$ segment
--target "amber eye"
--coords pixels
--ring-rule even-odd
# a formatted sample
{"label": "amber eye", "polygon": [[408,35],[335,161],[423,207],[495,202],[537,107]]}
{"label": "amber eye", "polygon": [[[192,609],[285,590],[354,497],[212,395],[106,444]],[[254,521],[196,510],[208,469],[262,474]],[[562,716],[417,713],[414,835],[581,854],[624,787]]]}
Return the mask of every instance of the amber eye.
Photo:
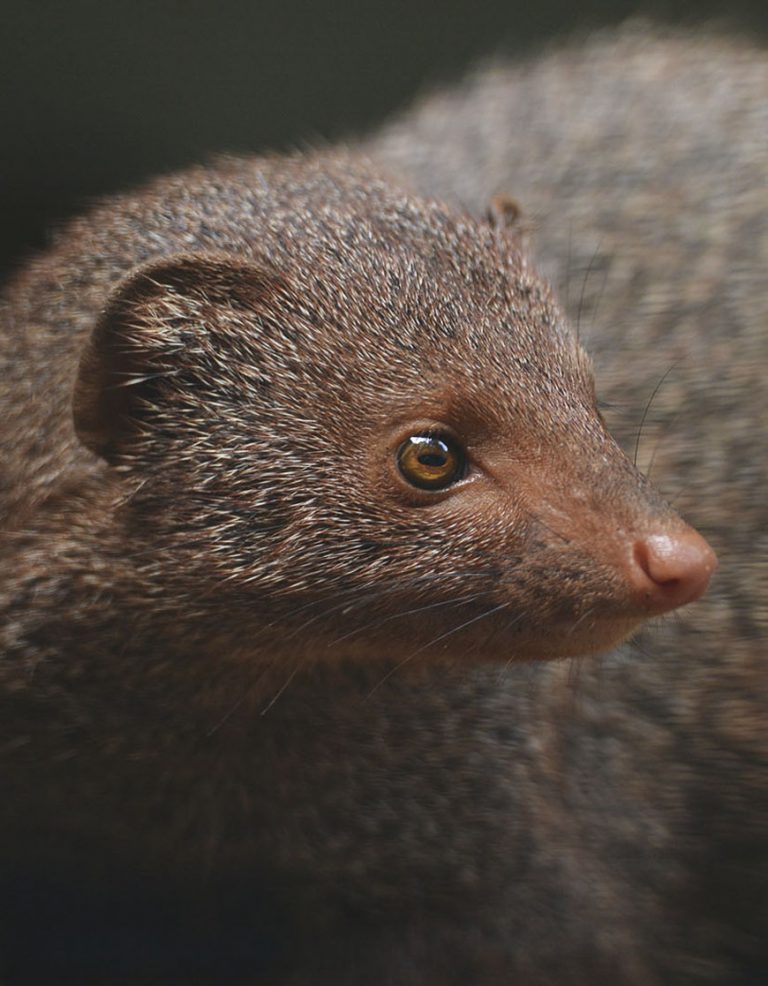
{"label": "amber eye", "polygon": [[456,442],[446,436],[425,434],[410,436],[400,447],[397,454],[398,467],[405,479],[414,486],[429,490],[441,490],[462,478],[465,472],[465,460],[463,452]]}

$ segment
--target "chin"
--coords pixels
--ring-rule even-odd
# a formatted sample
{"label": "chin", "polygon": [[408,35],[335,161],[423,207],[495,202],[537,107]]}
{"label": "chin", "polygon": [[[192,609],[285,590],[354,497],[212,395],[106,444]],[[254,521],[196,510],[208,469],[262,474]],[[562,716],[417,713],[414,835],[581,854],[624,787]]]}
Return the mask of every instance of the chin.
{"label": "chin", "polygon": [[555,623],[545,631],[529,637],[521,635],[505,642],[501,636],[486,649],[478,647],[476,654],[478,658],[497,660],[507,663],[514,662],[545,661],[567,658],[587,657],[603,653],[624,643],[635,634],[643,623],[642,619],[628,617],[623,619],[606,620],[601,618],[592,625],[576,626],[572,624],[559,626]]}

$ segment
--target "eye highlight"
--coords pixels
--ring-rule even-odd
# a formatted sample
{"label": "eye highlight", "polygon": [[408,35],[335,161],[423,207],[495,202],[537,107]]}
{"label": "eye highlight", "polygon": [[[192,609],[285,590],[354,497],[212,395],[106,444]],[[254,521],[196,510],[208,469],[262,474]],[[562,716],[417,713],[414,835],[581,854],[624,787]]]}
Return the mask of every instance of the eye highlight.
{"label": "eye highlight", "polygon": [[400,472],[411,485],[426,490],[441,490],[463,478],[466,468],[464,453],[458,444],[448,436],[436,434],[411,435],[403,442],[397,453],[397,461]]}

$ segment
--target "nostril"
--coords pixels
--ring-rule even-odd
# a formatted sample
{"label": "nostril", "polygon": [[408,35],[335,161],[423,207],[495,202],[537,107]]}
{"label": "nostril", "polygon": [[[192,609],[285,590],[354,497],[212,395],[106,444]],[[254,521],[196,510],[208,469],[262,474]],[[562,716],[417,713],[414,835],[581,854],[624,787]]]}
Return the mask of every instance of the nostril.
{"label": "nostril", "polygon": [[717,563],[716,556],[704,538],[691,528],[668,534],[651,535],[636,542],[633,549],[633,556],[636,568],[636,585],[644,594],[649,604],[659,611],[667,610],[699,598],[705,592]]}

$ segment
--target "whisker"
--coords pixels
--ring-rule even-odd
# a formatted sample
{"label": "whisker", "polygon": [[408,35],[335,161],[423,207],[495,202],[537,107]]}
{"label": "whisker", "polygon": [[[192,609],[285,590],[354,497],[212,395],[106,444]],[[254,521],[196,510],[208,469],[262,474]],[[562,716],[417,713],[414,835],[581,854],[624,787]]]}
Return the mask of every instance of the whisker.
{"label": "whisker", "polygon": [[649,464],[646,471],[646,475],[650,480],[652,471],[656,458],[658,452],[664,439],[670,434],[673,426],[678,419],[683,409],[679,408],[667,423],[665,427],[657,437]]}
{"label": "whisker", "polygon": [[[366,591],[356,587],[341,593],[341,602],[337,593],[332,604],[306,621],[289,635],[286,639],[292,639],[312,624],[346,607],[355,608],[370,600],[396,594],[410,588],[417,590],[430,581],[440,579],[444,580],[478,578],[488,578],[492,573],[487,570],[468,572],[457,571],[445,573],[429,572],[390,584],[380,585]],[[328,598],[314,600],[281,617],[281,620],[292,619],[308,609],[328,603]],[[278,621],[273,621],[267,628],[275,627]]]}
{"label": "whisker", "polygon": [[212,737],[231,717],[241,706],[244,702],[247,694],[243,693],[223,716],[205,733],[205,737],[208,738]]}
{"label": "whisker", "polygon": [[[496,679],[496,685],[500,684],[502,678],[516,660],[514,654],[504,663]],[[524,613],[520,613],[503,625],[503,631],[505,633],[513,626],[523,618]]]}
{"label": "whisker", "polygon": [[266,715],[290,685],[299,671],[301,666],[300,662],[297,661],[294,667],[285,681],[265,707],[261,711],[259,714],[261,718]]}
{"label": "whisker", "polygon": [[507,622],[503,627],[497,626],[492,628],[488,635],[472,649],[471,653],[478,651],[482,651],[487,649],[489,645],[502,631],[505,632],[521,618],[523,614],[518,614],[515,618]]}
{"label": "whisker", "polygon": [[667,369],[654,388],[646,405],[640,422],[636,438],[633,457],[633,465],[637,468],[637,459],[642,431],[648,414],[653,401],[667,378],[680,361],[676,359]]}
{"label": "whisker", "polygon": [[563,288],[564,300],[564,305],[566,312],[570,312],[570,284],[572,271],[573,249],[572,251],[573,241],[573,222],[571,221],[568,228],[568,238],[567,255]]}
{"label": "whisker", "polygon": [[487,593],[481,592],[428,604],[389,615],[378,621],[372,621],[343,635],[332,640],[328,643],[329,647],[346,640],[358,634],[373,628],[378,628],[391,621],[434,609],[469,602],[482,597]]}
{"label": "whisker", "polygon": [[602,242],[602,237],[597,244],[587,267],[583,281],[577,310],[576,325],[576,336],[578,341],[580,341],[581,325],[581,319],[588,281],[594,265],[598,256]]}
{"label": "whisker", "polygon": [[509,606],[509,602],[504,602],[472,618],[431,640],[414,651],[390,670],[370,691],[366,697],[368,699],[394,674],[422,652],[450,636],[481,620],[486,618]]}
{"label": "whisker", "polygon": [[270,669],[270,665],[266,665],[253,681],[248,689],[241,694],[229,709],[205,734],[206,738],[212,737],[235,713],[244,703],[252,692],[256,689]]}
{"label": "whisker", "polygon": [[572,635],[582,622],[595,612],[595,608],[594,606],[587,609],[570,627],[567,635]]}
{"label": "whisker", "polygon": [[683,485],[669,502],[670,507],[674,508],[676,504],[682,496],[688,492],[689,487],[687,485]]}
{"label": "whisker", "polygon": [[606,265],[603,274],[602,282],[593,308],[590,329],[593,330],[597,321],[598,311],[604,297],[606,288],[609,271],[608,265]]}
{"label": "whisker", "polygon": [[[301,624],[285,637],[286,641],[294,639],[312,625],[337,612],[348,608],[352,609],[361,606],[379,593],[372,590],[359,595],[359,590],[352,590],[344,595],[340,603],[337,599],[335,604],[316,614]],[[322,600],[320,600],[311,605],[320,605]],[[268,627],[273,627],[277,624],[273,622]]]}
{"label": "whisker", "polygon": [[[481,597],[485,593],[475,593],[470,595],[456,598],[457,599],[429,604],[422,607],[415,608],[407,613],[395,614],[380,622],[384,623],[391,619],[429,609],[437,608],[438,606],[455,605]],[[260,712],[260,716],[266,715],[290,685],[300,670],[301,665],[298,661],[286,680],[269,702]],[[285,639],[288,640],[298,635],[312,623],[327,616],[336,611],[350,605],[348,597],[339,604],[326,610],[307,621]],[[391,594],[402,591],[402,583],[398,585],[375,590],[364,594],[363,598],[358,600],[354,605],[361,605],[373,597]],[[428,578],[439,577],[440,573],[425,573],[425,577],[414,577],[408,584],[416,586]],[[475,618],[441,636],[437,640],[442,639],[442,636],[447,636],[474,621]],[[485,573],[475,572],[473,573],[462,573],[462,577],[469,575],[479,576],[488,574]],[[348,634],[330,643],[336,643],[354,634]],[[363,630],[369,628],[371,624],[360,629]],[[228,714],[231,715],[235,710],[237,706]],[[496,607],[492,612],[501,607]],[[490,615],[490,613],[480,615]],[[429,643],[434,643],[438,641],[433,641]],[[504,602],[503,606],[508,605]],[[455,577],[456,573],[452,573]],[[241,699],[237,704],[240,704]]]}

